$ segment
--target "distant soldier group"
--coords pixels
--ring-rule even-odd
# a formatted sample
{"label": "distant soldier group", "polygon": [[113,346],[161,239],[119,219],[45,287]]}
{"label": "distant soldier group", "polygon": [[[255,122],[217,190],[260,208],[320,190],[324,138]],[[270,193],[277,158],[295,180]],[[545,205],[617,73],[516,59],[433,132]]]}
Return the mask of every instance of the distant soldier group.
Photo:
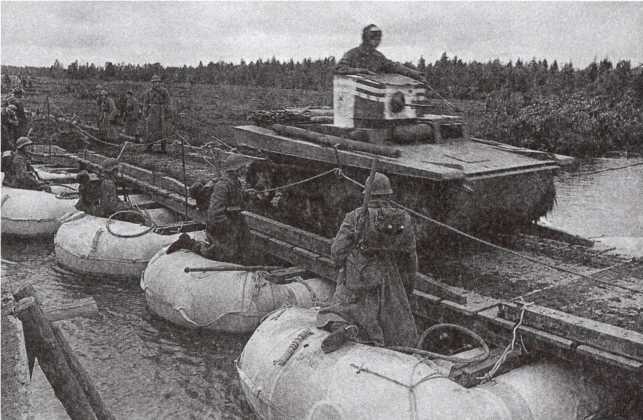
{"label": "distant soldier group", "polygon": [[[166,152],[166,144],[169,133],[169,123],[171,119],[171,103],[169,91],[161,85],[161,79],[158,75],[154,75],[151,80],[152,86],[142,96],[142,105],[137,99],[132,90],[128,90],[120,111],[120,115],[125,127],[125,134],[147,144],[147,150],[152,150],[152,145],[160,143],[161,152]],[[107,141],[113,142],[118,135],[113,126],[117,120],[119,111],[114,100],[103,86],[96,85],[97,125],[101,137]],[[144,129],[140,127],[140,118],[144,118]]]}

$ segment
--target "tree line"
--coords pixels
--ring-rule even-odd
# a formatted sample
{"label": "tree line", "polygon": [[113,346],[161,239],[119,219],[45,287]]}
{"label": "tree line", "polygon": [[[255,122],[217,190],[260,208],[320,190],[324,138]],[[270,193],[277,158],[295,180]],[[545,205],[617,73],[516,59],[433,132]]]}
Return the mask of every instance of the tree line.
{"label": "tree line", "polygon": [[[643,65],[633,66],[629,60],[621,60],[615,63],[607,58],[595,60],[584,68],[576,68],[571,62],[561,63],[535,58],[525,63],[519,59],[504,63],[499,60],[465,62],[461,58],[444,53],[432,64],[422,57],[414,63],[403,63],[424,73],[428,83],[440,96],[451,99],[473,100],[485,103],[485,112],[474,121],[474,133],[498,140],[544,150],[579,155],[597,155],[611,149],[643,149]],[[242,61],[238,63],[212,62],[190,66],[175,67],[152,63],[140,65],[106,62],[103,66],[75,61],[66,66],[58,61],[48,68],[29,69],[29,73],[61,78],[103,80],[147,81],[156,73],[167,82],[254,86],[281,89],[305,89],[327,92],[332,89],[333,71],[337,62],[334,57],[281,61],[274,58],[267,60]]]}

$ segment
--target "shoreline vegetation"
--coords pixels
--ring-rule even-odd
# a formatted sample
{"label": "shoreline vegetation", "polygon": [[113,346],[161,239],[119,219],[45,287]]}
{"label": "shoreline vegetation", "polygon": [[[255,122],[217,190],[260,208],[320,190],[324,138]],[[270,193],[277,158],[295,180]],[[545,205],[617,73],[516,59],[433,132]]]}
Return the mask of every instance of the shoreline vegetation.
{"label": "shoreline vegetation", "polygon": [[[528,148],[580,157],[599,157],[614,151],[622,151],[634,155],[643,153],[643,64],[633,68],[630,61],[622,60],[614,64],[607,58],[593,62],[583,69],[575,69],[571,62],[560,66],[557,61],[537,60],[502,63],[498,60],[482,63],[474,61],[466,63],[457,57],[450,58],[445,53],[434,63],[427,63],[423,57],[415,63],[404,63],[423,72],[434,92],[428,91],[429,98],[435,103],[443,104],[439,112],[453,113],[438,97],[443,96],[463,110],[472,135]],[[138,96],[146,89],[153,74],[159,74],[172,95],[176,127],[205,143],[209,135],[230,137],[233,125],[246,123],[246,117],[250,112],[261,109],[276,109],[291,106],[332,106],[332,82],[335,59],[331,57],[316,60],[306,59],[300,62],[271,59],[234,64],[221,62],[179,67],[165,67],[158,63],[141,65],[107,63],[103,66],[74,62],[65,67],[57,60],[50,68],[2,66],[3,95],[15,82],[10,75],[31,79],[47,78],[45,85],[27,91],[26,102],[43,113],[47,96],[58,103],[59,111],[77,115],[87,122],[95,118],[93,97],[96,83],[102,83],[119,104],[124,97],[127,89],[133,89]]]}

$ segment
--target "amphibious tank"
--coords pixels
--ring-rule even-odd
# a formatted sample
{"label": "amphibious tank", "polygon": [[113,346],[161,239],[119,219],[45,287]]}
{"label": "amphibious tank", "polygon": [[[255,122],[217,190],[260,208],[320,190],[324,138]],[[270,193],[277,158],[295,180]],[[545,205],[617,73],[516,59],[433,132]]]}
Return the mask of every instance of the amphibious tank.
{"label": "amphibious tank", "polygon": [[[434,100],[428,100],[426,86],[408,77],[395,74],[374,75],[335,75],[332,108],[269,111],[258,111],[249,117],[255,124],[235,127],[235,139],[239,147],[250,147],[269,159],[252,164],[247,178],[249,185],[259,191],[268,191],[256,204],[255,210],[328,236],[334,234],[345,213],[359,205],[362,198],[360,185],[350,180],[364,181],[374,159],[377,170],[390,176],[398,202],[451,226],[468,231],[492,228],[507,228],[535,221],[552,209],[555,199],[553,177],[560,165],[569,162],[571,158],[512,146],[470,136],[462,116],[437,113]],[[421,238],[435,229],[419,229]],[[310,182],[297,183],[316,175],[321,175]],[[279,185],[288,188],[273,190]]]}

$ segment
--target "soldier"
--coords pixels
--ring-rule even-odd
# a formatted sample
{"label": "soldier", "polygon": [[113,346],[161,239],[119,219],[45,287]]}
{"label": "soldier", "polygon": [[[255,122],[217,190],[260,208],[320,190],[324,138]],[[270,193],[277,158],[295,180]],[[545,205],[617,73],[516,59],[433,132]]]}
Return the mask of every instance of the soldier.
{"label": "soldier", "polygon": [[363,29],[361,45],[348,51],[342,58],[337,65],[335,71],[336,74],[358,74],[397,73],[424,82],[424,77],[421,72],[414,70],[394,61],[389,60],[381,53],[377,49],[381,42],[382,32],[376,25],[370,24]]}
{"label": "soldier", "polygon": [[83,211],[89,214],[95,214],[99,205],[101,193],[100,195],[100,186],[98,182],[91,179],[90,175],[86,170],[82,170],[77,175],[77,179],[79,183],[78,191],[79,195],[79,199],[75,206],[76,209]]}
{"label": "soldier", "polygon": [[7,104],[15,106],[15,114],[18,121],[18,125],[15,132],[15,138],[26,135],[27,131],[27,126],[28,124],[25,110],[23,100],[23,96],[24,90],[20,87],[16,87],[12,92],[12,93],[7,100]]}
{"label": "soldier", "polygon": [[99,188],[100,190],[100,198],[94,215],[101,217],[108,217],[119,211],[130,209],[130,206],[126,203],[119,199],[117,192],[117,181],[119,170],[119,160],[112,158],[104,160],[102,167],[103,172]]}
{"label": "soldier", "polygon": [[224,170],[222,175],[213,186],[207,213],[206,233],[208,242],[195,241],[186,234],[182,234],[177,241],[170,245],[167,251],[168,254],[181,249],[188,249],[210,259],[229,262],[239,262],[241,255],[242,220],[240,215],[243,196],[243,190],[239,178],[245,174],[248,163],[246,159],[237,155],[230,155],[223,163]]}
{"label": "soldier", "polygon": [[15,141],[17,137],[17,132],[19,124],[15,111],[18,110],[16,106],[12,104],[2,108],[0,117],[2,126],[1,139],[1,148],[2,152],[9,151],[13,151],[15,147]]}
{"label": "soldier", "polygon": [[100,128],[100,121],[102,109],[102,97],[101,93],[103,90],[103,88],[101,84],[97,84],[95,88],[95,92],[94,94],[97,108],[97,115],[96,126]]}
{"label": "soldier", "polygon": [[321,309],[318,314],[317,326],[332,332],[322,342],[322,350],[327,353],[338,349],[346,340],[351,339],[380,346],[416,346],[418,337],[408,298],[413,290],[417,266],[416,244],[413,224],[409,214],[393,205],[390,200],[393,193],[388,177],[376,172],[372,184],[372,193],[366,209],[360,208],[347,213],[331,247],[331,255],[339,270],[336,289],[329,306]]}
{"label": "soldier", "polygon": [[116,133],[112,125],[112,124],[117,114],[117,110],[114,102],[112,98],[108,96],[108,92],[106,90],[102,90],[100,94],[101,100],[100,100],[98,124],[99,133],[102,138],[108,141],[116,139]]}
{"label": "soldier", "polygon": [[34,190],[40,190],[51,191],[49,185],[43,181],[41,181],[31,165],[31,161],[29,155],[33,143],[29,138],[22,136],[16,142],[16,150],[12,155],[9,167],[5,169],[5,175],[4,184],[11,187]]}
{"label": "soldier", "polygon": [[147,150],[151,150],[153,142],[161,140],[161,148],[162,152],[166,153],[166,140],[168,128],[167,126],[170,109],[170,98],[168,90],[161,85],[161,79],[158,75],[154,75],[151,80],[153,86],[144,94],[144,112],[146,123],[146,141],[148,144]]}
{"label": "soldier", "polygon": [[138,127],[139,121],[141,115],[141,111],[140,106],[136,98],[133,94],[133,90],[128,90],[127,92],[124,110],[125,133],[130,136],[134,137],[138,139],[140,135]]}

